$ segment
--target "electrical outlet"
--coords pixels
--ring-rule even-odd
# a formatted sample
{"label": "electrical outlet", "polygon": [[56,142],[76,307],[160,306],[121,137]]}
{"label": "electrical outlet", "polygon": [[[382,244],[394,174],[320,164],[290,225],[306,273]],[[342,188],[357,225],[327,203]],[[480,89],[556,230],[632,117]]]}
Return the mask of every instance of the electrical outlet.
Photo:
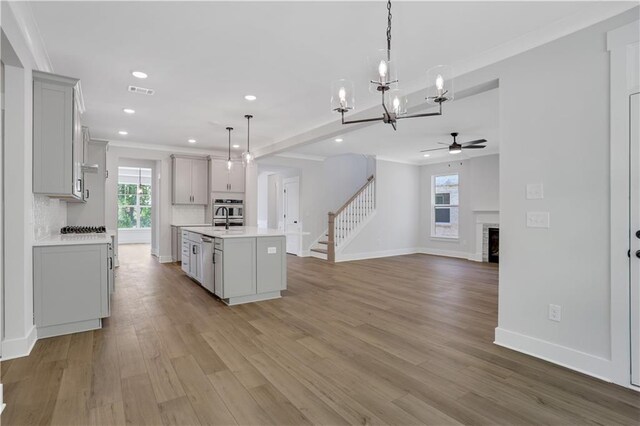
{"label": "electrical outlet", "polygon": [[270,254],[277,254],[277,247],[268,247],[267,249],[267,253]]}
{"label": "electrical outlet", "polygon": [[527,212],[526,217],[526,226],[530,228],[550,228],[550,216],[549,212]]}
{"label": "electrical outlet", "polygon": [[536,184],[527,184],[526,187],[526,199],[543,199],[543,185],[542,183],[538,183]]}
{"label": "electrical outlet", "polygon": [[560,305],[550,304],[549,305],[548,316],[549,320],[559,322],[561,321],[561,309],[562,309]]}

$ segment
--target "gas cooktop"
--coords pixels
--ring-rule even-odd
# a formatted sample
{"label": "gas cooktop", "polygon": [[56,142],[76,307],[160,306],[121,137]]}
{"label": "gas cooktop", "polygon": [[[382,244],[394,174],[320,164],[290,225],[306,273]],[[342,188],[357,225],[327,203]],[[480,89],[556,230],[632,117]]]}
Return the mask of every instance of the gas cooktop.
{"label": "gas cooktop", "polygon": [[79,234],[100,233],[106,233],[106,226],[66,226],[60,229],[60,234]]}

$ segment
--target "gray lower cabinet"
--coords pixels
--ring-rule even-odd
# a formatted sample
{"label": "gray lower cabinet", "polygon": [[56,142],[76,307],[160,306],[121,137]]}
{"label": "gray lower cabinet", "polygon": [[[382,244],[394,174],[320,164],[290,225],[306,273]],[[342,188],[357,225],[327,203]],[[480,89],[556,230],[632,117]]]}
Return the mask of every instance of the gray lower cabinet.
{"label": "gray lower cabinet", "polygon": [[34,309],[34,318],[39,338],[67,334],[101,328],[101,319],[110,316],[110,298],[113,276],[113,260],[109,244],[87,244],[83,245],[40,246],[33,247]]}
{"label": "gray lower cabinet", "polygon": [[259,237],[257,241],[256,253],[257,257],[256,261],[257,285],[257,293],[263,293],[280,291],[286,289],[286,242],[285,237]]}
{"label": "gray lower cabinet", "polygon": [[280,291],[286,290],[286,268],[285,237],[249,237],[245,238],[232,238],[226,239],[218,238],[214,239],[214,260],[213,265],[214,287],[214,293],[226,303],[230,305],[280,297]]}

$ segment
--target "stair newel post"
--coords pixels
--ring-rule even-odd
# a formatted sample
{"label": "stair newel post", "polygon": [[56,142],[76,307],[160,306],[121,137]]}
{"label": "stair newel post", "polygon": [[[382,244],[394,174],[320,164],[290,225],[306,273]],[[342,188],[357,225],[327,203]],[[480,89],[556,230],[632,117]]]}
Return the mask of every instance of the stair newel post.
{"label": "stair newel post", "polygon": [[329,211],[328,216],[328,233],[327,256],[327,260],[331,262],[335,262],[335,213]]}

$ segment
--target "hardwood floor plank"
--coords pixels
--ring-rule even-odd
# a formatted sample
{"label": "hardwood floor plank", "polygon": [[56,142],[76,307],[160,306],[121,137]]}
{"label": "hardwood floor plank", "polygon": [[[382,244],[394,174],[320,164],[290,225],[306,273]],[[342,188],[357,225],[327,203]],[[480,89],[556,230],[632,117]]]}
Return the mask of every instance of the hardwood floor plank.
{"label": "hardwood floor plank", "polygon": [[497,315],[498,268],[494,265],[427,255],[411,255],[333,264],[317,259],[288,256],[288,289],[281,299],[228,307],[184,274],[178,264],[159,264],[145,245],[121,245],[117,290],[112,300],[112,314],[99,330],[39,340],[28,357],[2,362],[1,374],[7,406],[2,415],[3,424],[14,425],[235,424],[250,425],[361,424],[366,425],[455,424],[640,425],[640,394],[493,344]]}
{"label": "hardwood floor plank", "polygon": [[152,425],[156,426],[162,424],[160,412],[151,382],[147,373],[135,376],[129,377],[122,379],[122,390],[124,406],[124,412],[126,423],[134,425]]}
{"label": "hardwood floor plank", "polygon": [[188,398],[201,424],[215,424],[228,425],[236,423],[234,418],[213,386],[193,356],[190,355],[185,357],[174,358],[172,361],[176,372],[184,388]]}
{"label": "hardwood floor plank", "polygon": [[222,398],[238,424],[243,425],[260,425],[275,424],[246,389],[230,371],[224,370],[207,376],[218,393]]}

